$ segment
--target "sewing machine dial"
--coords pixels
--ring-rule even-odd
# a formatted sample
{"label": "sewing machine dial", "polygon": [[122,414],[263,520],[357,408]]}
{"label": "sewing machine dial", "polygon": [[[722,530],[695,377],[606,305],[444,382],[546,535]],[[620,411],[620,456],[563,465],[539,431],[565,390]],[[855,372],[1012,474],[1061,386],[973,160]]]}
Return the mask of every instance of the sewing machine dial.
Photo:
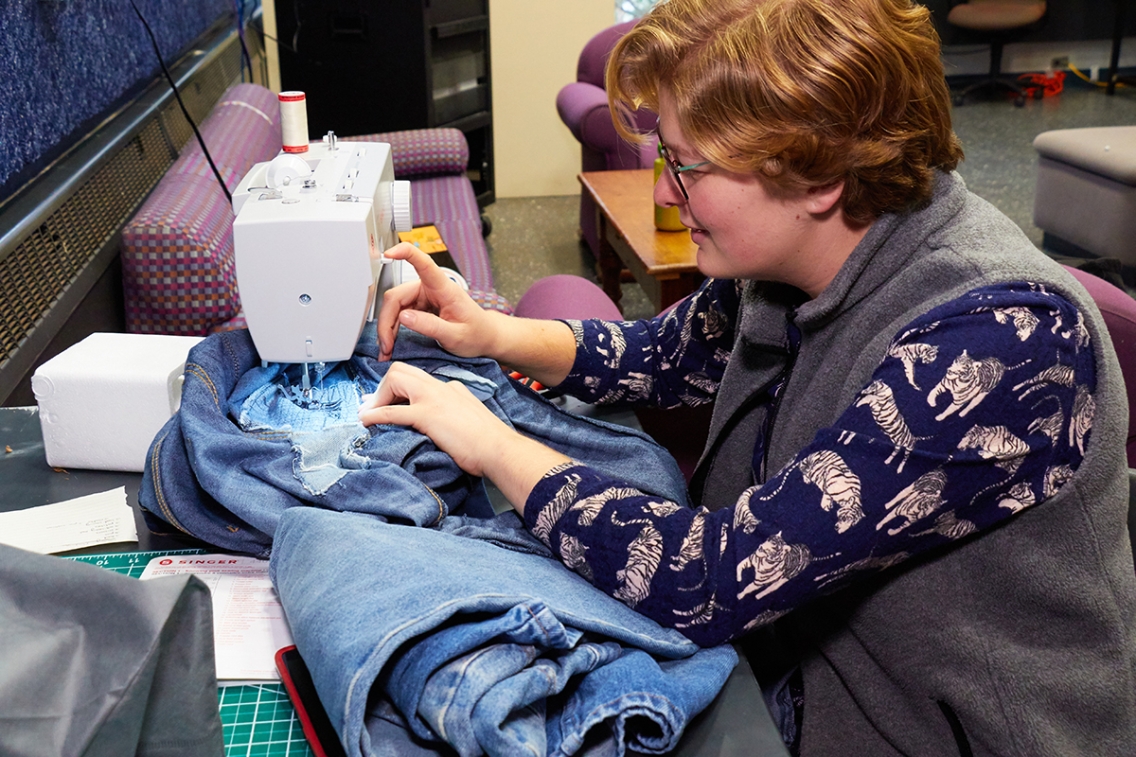
{"label": "sewing machine dial", "polygon": [[266,186],[271,189],[281,189],[295,185],[299,186],[312,175],[313,171],[306,160],[296,154],[284,153],[276,157],[269,163],[266,173]]}

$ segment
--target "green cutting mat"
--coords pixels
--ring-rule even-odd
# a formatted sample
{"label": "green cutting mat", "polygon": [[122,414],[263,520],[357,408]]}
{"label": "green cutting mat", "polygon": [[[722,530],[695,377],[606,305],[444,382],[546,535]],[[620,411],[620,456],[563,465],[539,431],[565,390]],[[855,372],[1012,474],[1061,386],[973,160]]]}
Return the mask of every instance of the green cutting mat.
{"label": "green cutting mat", "polygon": [[[315,757],[303,734],[300,723],[282,684],[267,684],[219,687],[219,705],[227,757]],[[201,549],[165,552],[158,551],[77,556],[66,558],[91,564],[137,578],[152,558],[172,554],[203,554]]]}

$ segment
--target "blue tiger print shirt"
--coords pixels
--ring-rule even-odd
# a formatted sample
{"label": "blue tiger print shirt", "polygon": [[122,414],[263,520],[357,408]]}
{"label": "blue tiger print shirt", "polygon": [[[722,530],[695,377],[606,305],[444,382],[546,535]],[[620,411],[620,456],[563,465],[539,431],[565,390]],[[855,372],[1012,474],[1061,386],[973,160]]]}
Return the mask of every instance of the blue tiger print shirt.
{"label": "blue tiger print shirt", "polygon": [[[855,401],[784,468],[722,509],[691,509],[646,494],[579,464],[565,464],[547,473],[530,494],[524,511],[527,525],[574,570],[598,588],[704,646],[722,643],[770,621],[815,597],[994,525],[1051,497],[1081,463],[1091,425],[1096,377],[1092,348],[1079,311],[1064,298],[1026,283],[982,287],[932,310],[896,334],[889,351]],[[712,280],[669,313],[646,322],[569,321],[578,341],[575,365],[559,390],[596,403],[636,403],[670,407],[711,402],[729,359],[741,294],[737,281]],[[756,441],[754,460],[762,460],[761,440]]]}

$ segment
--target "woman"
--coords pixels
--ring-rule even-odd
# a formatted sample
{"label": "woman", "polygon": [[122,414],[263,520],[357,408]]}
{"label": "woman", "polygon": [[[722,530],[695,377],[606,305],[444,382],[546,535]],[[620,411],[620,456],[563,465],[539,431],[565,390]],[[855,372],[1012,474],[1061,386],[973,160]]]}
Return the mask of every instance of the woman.
{"label": "woman", "polygon": [[691,486],[692,510],[624,486],[508,430],[462,389],[396,366],[360,415],[366,423],[409,424],[430,437],[468,472],[492,478],[541,539],[598,588],[706,645],[760,632],[751,655],[785,742],[799,754],[1122,754],[1136,742],[1136,581],[1126,527],[1125,394],[1112,346],[1089,296],[1000,213],[970,193],[953,170],[963,154],[950,128],[949,96],[928,11],[906,0],[672,0],[662,3],[617,44],[608,66],[608,93],[618,113],[643,106],[658,114],[660,149],[670,168],[655,186],[655,202],[678,207],[709,281],[673,312],[645,323],[532,322],[479,310],[419,254],[400,246],[389,254],[414,263],[422,282],[388,294],[379,322],[381,350],[389,356],[398,324],[435,338],[454,354],[490,356],[549,385],[592,401],[673,405],[715,402],[710,437]]}

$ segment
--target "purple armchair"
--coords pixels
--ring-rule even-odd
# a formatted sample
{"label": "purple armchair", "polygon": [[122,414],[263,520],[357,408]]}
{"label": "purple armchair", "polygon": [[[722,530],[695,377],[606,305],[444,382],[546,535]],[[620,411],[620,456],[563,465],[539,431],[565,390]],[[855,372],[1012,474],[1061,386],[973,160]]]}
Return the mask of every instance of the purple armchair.
{"label": "purple armchair", "polygon": [[[595,35],[585,46],[578,59],[577,80],[564,86],[558,94],[556,103],[560,117],[581,144],[582,160],[582,171],[647,168],[653,167],[657,147],[653,141],[642,146],[630,143],[619,137],[614,127],[604,87],[604,71],[608,57],[615,43],[634,25],[635,21],[629,21],[608,28]],[[581,234],[594,254],[597,249],[595,205],[586,195],[581,193],[580,226]],[[642,110],[637,113],[638,126],[647,131],[655,126],[655,116]]]}
{"label": "purple armchair", "polygon": [[[594,283],[576,275],[562,274],[543,278],[533,283],[516,304],[514,315],[527,318],[546,319],[580,319],[597,318],[609,320],[622,320],[623,316],[608,296]],[[646,408],[636,410],[636,415],[643,430],[671,453],[688,481],[693,474],[708,435],[712,404],[696,407],[682,407],[669,410]]]}
{"label": "purple armchair", "polygon": [[1101,312],[1119,360],[1129,400],[1129,428],[1127,440],[1127,454],[1129,467],[1136,469],[1136,300],[1117,287],[1101,278],[1069,266],[1065,266],[1066,270],[1084,286]]}

